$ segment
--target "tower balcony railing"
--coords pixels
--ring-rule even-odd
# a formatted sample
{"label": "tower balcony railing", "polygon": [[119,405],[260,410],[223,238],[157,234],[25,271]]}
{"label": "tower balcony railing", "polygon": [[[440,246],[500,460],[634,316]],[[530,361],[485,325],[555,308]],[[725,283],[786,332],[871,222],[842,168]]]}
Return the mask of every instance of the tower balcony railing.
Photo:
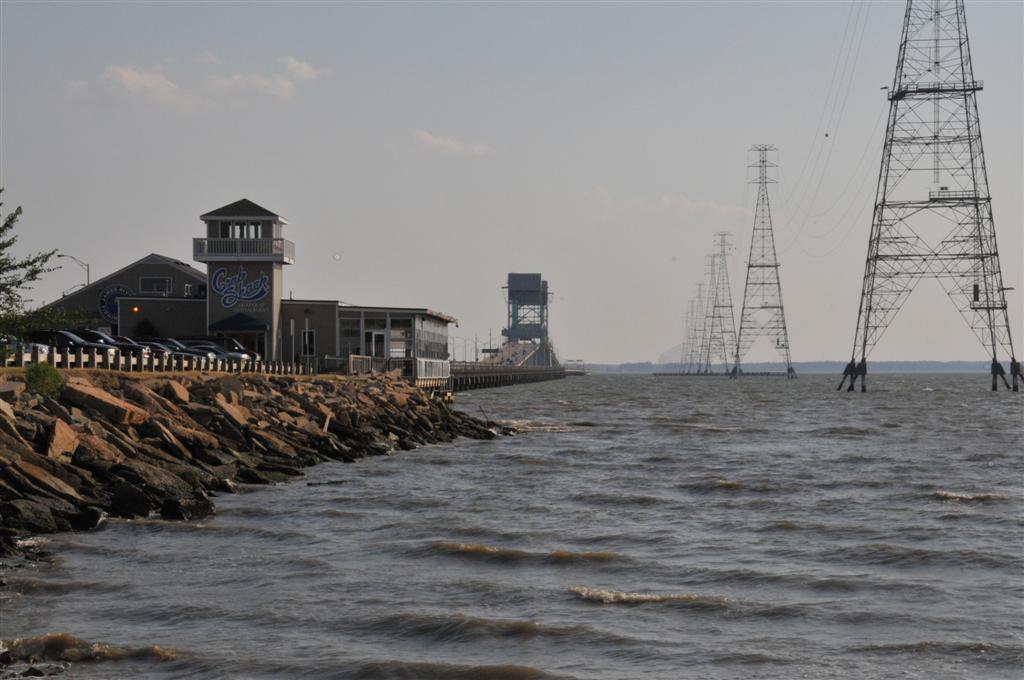
{"label": "tower balcony railing", "polygon": [[899,88],[888,93],[888,100],[901,99],[908,97],[950,94],[980,91],[984,86],[983,81],[975,81],[925,82],[913,82],[901,84]]}
{"label": "tower balcony railing", "polygon": [[972,190],[950,190],[944,187],[937,190],[929,190],[929,201],[976,202],[983,199],[979,196],[977,192]]}
{"label": "tower balcony railing", "polygon": [[200,262],[233,261],[267,261],[294,264],[295,249],[292,241],[281,238],[203,238],[193,238],[193,258]]}

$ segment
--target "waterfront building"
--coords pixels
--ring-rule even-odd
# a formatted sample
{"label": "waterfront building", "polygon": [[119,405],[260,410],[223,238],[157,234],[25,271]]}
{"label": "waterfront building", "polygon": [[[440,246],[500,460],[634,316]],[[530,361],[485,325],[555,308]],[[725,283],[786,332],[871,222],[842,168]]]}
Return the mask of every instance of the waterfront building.
{"label": "waterfront building", "polygon": [[206,265],[206,273],[173,258],[151,254],[48,305],[79,314],[106,331],[129,336],[195,337],[210,336],[232,338],[269,360],[314,361],[326,368],[347,364],[351,355],[374,369],[400,369],[410,378],[447,378],[449,374],[448,325],[457,322],[454,317],[426,308],[343,305],[336,299],[283,299],[284,266],[296,264],[295,244],[282,235],[288,220],[245,198],[201,215],[206,235],[193,238],[193,259]]}

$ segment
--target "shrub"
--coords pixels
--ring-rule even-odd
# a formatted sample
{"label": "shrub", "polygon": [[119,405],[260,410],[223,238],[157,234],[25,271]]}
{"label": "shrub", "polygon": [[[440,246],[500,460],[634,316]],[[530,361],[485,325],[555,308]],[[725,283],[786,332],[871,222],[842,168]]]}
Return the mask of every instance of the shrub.
{"label": "shrub", "polygon": [[63,379],[59,371],[49,363],[40,362],[29,366],[25,370],[25,380],[27,390],[44,396],[57,397],[63,385]]}

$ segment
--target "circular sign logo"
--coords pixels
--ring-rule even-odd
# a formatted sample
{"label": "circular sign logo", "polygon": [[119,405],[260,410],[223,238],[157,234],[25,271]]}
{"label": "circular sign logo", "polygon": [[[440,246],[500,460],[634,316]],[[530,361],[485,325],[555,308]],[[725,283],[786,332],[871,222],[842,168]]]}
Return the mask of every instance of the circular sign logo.
{"label": "circular sign logo", "polygon": [[98,305],[98,309],[102,318],[110,323],[116,323],[118,319],[118,297],[133,295],[133,291],[129,288],[120,284],[107,287],[100,295]]}

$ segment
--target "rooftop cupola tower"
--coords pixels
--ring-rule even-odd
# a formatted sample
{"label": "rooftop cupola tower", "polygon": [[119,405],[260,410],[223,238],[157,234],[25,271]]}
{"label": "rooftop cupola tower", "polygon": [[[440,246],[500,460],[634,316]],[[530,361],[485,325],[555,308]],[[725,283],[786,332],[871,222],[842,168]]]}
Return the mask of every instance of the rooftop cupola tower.
{"label": "rooftop cupola tower", "polygon": [[282,265],[294,263],[294,243],[282,237],[282,229],[287,220],[247,199],[243,199],[199,216],[206,226],[206,237],[194,238],[194,260],[207,264],[208,288],[207,319],[209,334],[235,338],[248,349],[259,352],[265,359],[279,360],[280,336],[279,319],[282,284]]}

